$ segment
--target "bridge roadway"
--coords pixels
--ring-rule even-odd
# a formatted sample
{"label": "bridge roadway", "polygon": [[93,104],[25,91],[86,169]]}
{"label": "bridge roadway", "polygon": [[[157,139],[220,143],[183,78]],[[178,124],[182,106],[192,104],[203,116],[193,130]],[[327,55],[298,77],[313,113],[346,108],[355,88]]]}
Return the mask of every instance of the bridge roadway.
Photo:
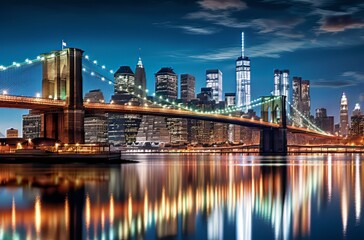
{"label": "bridge roadway", "polygon": [[[195,112],[190,111],[173,109],[141,106],[136,106],[122,105],[106,103],[92,103],[84,102],[84,108],[86,112],[99,112],[133,114],[150,115],[167,117],[184,118],[217,122],[232,124],[262,129],[263,128],[278,128],[281,126],[275,123],[265,122],[258,120],[230,116],[218,114],[211,114]],[[0,108],[9,108],[28,109],[44,111],[61,110],[66,107],[66,101],[32,97],[5,95],[0,95]],[[333,139],[338,137],[335,136],[321,133],[311,129],[303,128],[292,126],[287,126],[287,131],[294,133],[304,134],[312,136]]]}

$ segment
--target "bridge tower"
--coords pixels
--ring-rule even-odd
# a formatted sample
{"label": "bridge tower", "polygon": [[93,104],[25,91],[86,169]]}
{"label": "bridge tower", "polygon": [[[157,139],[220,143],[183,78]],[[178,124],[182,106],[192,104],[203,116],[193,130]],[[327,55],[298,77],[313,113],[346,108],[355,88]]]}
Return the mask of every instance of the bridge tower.
{"label": "bridge tower", "polygon": [[261,129],[260,136],[260,155],[287,155],[287,131],[286,108],[286,96],[280,96],[277,100],[275,96],[262,96],[262,102],[266,102],[261,107],[261,116],[262,120],[267,122],[269,121],[280,124],[280,128],[267,128]]}
{"label": "bridge tower", "polygon": [[83,51],[76,48],[68,48],[60,51],[54,51],[50,53],[43,54],[44,59],[43,63],[42,80],[42,97],[62,100],[66,100],[66,105],[63,111],[49,112],[44,113],[42,117],[41,136],[44,137],[58,139],[65,143],[84,143],[84,117],[82,80],[82,59]]}

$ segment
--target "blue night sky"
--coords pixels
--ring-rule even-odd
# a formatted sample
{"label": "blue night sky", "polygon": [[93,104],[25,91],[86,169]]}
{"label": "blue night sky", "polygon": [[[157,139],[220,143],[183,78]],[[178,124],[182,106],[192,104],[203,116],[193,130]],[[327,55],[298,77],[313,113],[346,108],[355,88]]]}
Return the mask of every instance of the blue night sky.
{"label": "blue night sky", "polygon": [[[196,93],[205,83],[205,70],[218,67],[223,73],[223,92],[235,92],[235,60],[240,55],[241,31],[245,31],[245,54],[251,58],[251,75],[252,99],[265,95],[270,95],[273,88],[273,69],[290,69],[290,77],[298,76],[311,81],[311,112],[320,107],[328,108],[328,115],[334,115],[337,123],[341,95],[343,91],[348,95],[350,113],[356,102],[364,102],[364,1],[349,0],[341,1],[319,0],[208,0],[192,1],[136,0],[132,1],[92,0],[9,0],[1,2],[0,15],[0,65],[9,65],[14,61],[22,62],[27,58],[33,58],[42,53],[60,49],[62,39],[71,47],[82,48],[87,55],[110,68],[115,70],[121,65],[129,65],[134,69],[140,54],[146,70],[148,88],[154,91],[154,74],[162,67],[172,67],[177,74],[188,73],[196,76]],[[9,93],[34,96],[41,86],[41,71],[39,66],[32,68],[28,67],[20,72],[12,71],[0,74],[0,90],[7,89]],[[21,115],[28,111],[0,109],[0,132],[4,133],[10,127],[21,129]],[[106,99],[110,99],[112,88],[99,83],[86,75],[84,93],[91,89],[101,88],[105,94]]]}

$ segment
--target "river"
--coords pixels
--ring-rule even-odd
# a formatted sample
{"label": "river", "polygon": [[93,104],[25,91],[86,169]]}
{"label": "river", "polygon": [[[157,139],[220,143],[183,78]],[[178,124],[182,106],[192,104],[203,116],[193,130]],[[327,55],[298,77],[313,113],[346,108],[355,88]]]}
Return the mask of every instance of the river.
{"label": "river", "polygon": [[223,155],[176,155],[140,154],[138,155],[123,155],[124,158],[138,160],[140,163],[117,165],[28,165],[0,165],[0,239],[156,239],[161,238],[178,239],[363,239],[364,229],[362,222],[364,155],[354,154],[311,155],[280,157],[265,157],[229,154]]}

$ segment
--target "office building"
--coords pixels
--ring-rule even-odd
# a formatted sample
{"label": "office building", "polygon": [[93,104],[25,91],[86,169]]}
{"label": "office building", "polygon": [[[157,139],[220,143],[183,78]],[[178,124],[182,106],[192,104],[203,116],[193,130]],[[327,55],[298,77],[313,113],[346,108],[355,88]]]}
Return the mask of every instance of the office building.
{"label": "office building", "polygon": [[302,126],[309,124],[300,116],[299,111],[305,118],[309,119],[311,118],[310,113],[310,84],[309,80],[304,80],[303,81],[301,77],[293,77],[292,90],[292,104],[293,106],[291,110],[291,114],[294,126],[295,125]]}
{"label": "office building", "polygon": [[139,94],[141,98],[147,97],[146,96],[146,76],[145,69],[142,62],[142,59],[139,57],[136,67],[135,72],[135,85],[136,87],[134,89],[135,93],[138,97]]}
{"label": "office building", "polygon": [[281,70],[275,69],[274,72],[274,86],[273,95],[275,96],[279,96],[283,95],[287,97],[287,100],[289,100],[289,70]]}
{"label": "office building", "polygon": [[[134,114],[128,114],[110,113],[108,117],[108,136],[109,144],[114,147],[120,147],[126,145],[130,145],[136,141],[136,135],[137,135],[141,120],[141,116]],[[139,89],[135,84],[135,76],[133,72],[129,66],[122,66],[115,72],[114,77],[115,84],[114,87],[114,95],[112,95],[112,100],[113,104],[120,104],[124,105],[126,104],[130,105],[137,106],[141,104],[141,100],[132,93]]]}
{"label": "office building", "polygon": [[246,112],[249,106],[250,106],[251,100],[251,78],[250,61],[249,57],[245,56],[244,32],[242,32],[241,41],[242,39],[241,52],[241,56],[238,57],[236,61],[236,106],[238,107],[243,106],[247,106],[245,109]]}
{"label": "office building", "polygon": [[364,115],[362,115],[359,103],[356,103],[351,119],[351,121],[350,134],[349,132],[350,137],[355,138],[360,137],[360,138],[364,137]]}
{"label": "office building", "polygon": [[325,108],[320,108],[316,109],[315,123],[317,127],[326,132],[332,134],[334,134],[334,117],[332,116],[327,116],[327,112]]}
{"label": "office building", "polygon": [[[181,74],[181,100],[182,104],[186,104],[190,102],[193,99],[195,99],[195,78],[193,75],[187,74]],[[191,119],[181,119],[182,128],[181,129],[181,137],[186,143],[190,142],[191,136],[191,126],[195,124],[195,120]]]}
{"label": "office building", "polygon": [[216,103],[219,103],[221,100],[222,102],[222,93],[223,89],[222,84],[222,77],[223,79],[222,72],[218,69],[213,69],[211,70],[206,70],[206,86],[207,88],[211,88],[213,91],[213,99],[214,99]]}
{"label": "office building", "polygon": [[[177,75],[172,68],[164,67],[159,70],[155,75],[156,87],[155,92],[157,97],[162,97],[163,99],[167,99],[171,102],[177,100],[178,94],[178,79]],[[187,137],[183,130],[182,122],[180,118],[166,118],[167,124],[171,139],[171,144],[176,145],[181,145],[187,143]]]}
{"label": "office building", "polygon": [[348,134],[349,127],[348,116],[348,101],[346,96],[344,92],[341,99],[340,110],[340,135],[344,137],[346,137]]}
{"label": "office building", "polygon": [[195,98],[195,78],[193,75],[187,74],[181,74],[181,100],[184,102],[188,102]]}
{"label": "office building", "polygon": [[10,128],[11,129],[7,129],[6,133],[6,137],[9,138],[17,138],[19,137],[18,133],[18,129]]}
{"label": "office building", "polygon": [[[87,113],[84,118],[85,138],[85,143],[95,143],[104,144],[108,142],[108,121],[107,114],[103,113]],[[85,94],[84,101],[94,103],[101,103],[105,101],[102,91],[98,89],[99,90],[92,90]]]}
{"label": "office building", "polygon": [[159,70],[155,75],[155,92],[157,97],[162,96],[164,99],[175,100],[177,99],[178,91],[178,78],[172,68],[168,67],[164,67]]}
{"label": "office building", "polygon": [[23,122],[22,120],[23,138],[26,139],[30,139],[39,138],[41,133],[41,114],[34,113],[31,111],[30,110],[29,114],[23,115],[22,118]]}

